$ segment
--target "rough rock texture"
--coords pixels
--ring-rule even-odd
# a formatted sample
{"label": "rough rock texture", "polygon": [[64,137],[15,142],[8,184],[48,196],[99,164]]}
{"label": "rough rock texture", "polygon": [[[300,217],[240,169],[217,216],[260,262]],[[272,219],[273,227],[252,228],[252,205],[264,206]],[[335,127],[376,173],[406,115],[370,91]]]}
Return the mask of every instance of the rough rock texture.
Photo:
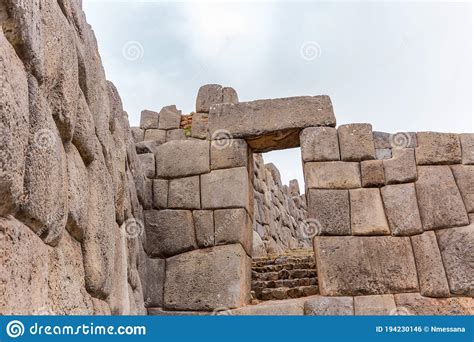
{"label": "rough rock texture", "polygon": [[313,299],[306,301],[304,305],[304,315],[329,316],[343,316],[354,315],[354,299],[351,297],[328,297],[318,296]]}
{"label": "rough rock texture", "polygon": [[0,189],[0,222],[5,249],[2,253],[2,287],[6,289],[0,297],[0,314],[139,314],[144,312],[142,288],[137,275],[137,259],[138,233],[134,230],[140,227],[143,174],[135,152],[134,143],[126,114],[115,87],[106,81],[93,32],[87,23],[79,1],[19,1],[7,0],[0,5]]}
{"label": "rough rock texture", "polygon": [[461,163],[462,156],[461,153],[461,146],[459,137],[455,134],[448,133],[420,132],[417,136],[418,147],[416,149],[416,158],[418,165],[450,164],[454,164]]}
{"label": "rough rock texture", "polygon": [[396,311],[396,306],[395,301],[393,295],[376,295],[372,296],[358,296],[354,297],[354,314],[366,316],[367,315],[393,315],[394,311]]}
{"label": "rough rock texture", "polygon": [[349,162],[311,162],[304,165],[306,186],[309,188],[334,189],[349,189],[361,187],[361,180],[359,163]]}
{"label": "rough rock texture", "polygon": [[320,225],[320,230],[318,233],[321,235],[351,235],[351,229],[349,190],[324,190],[310,189],[308,197],[309,205],[309,217],[317,220]]}
{"label": "rough rock texture", "polygon": [[372,126],[369,124],[350,124],[346,125],[342,125],[338,127],[338,133],[341,155],[341,160],[346,161],[360,161],[370,159],[375,159],[375,150],[372,130]]}
{"label": "rough rock texture", "polygon": [[351,224],[352,235],[386,235],[391,234],[385,213],[379,189],[375,188],[368,188],[366,189],[353,189],[349,191],[350,197]]}
{"label": "rough rock texture", "polygon": [[439,299],[441,298],[436,298],[424,297],[418,293],[403,293],[394,295],[397,307],[397,311],[404,315],[423,315],[427,316],[432,315],[472,315],[474,312],[474,299],[467,297],[458,297]]}

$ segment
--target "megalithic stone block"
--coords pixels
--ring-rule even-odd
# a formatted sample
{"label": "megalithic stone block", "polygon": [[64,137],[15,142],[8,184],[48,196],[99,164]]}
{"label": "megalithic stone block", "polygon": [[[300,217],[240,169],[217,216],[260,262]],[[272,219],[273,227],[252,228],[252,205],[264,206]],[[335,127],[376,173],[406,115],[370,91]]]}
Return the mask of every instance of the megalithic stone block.
{"label": "megalithic stone block", "polygon": [[375,159],[375,148],[372,130],[372,126],[369,124],[350,124],[338,126],[338,130],[339,143],[341,154],[341,160],[346,161],[358,161]]}
{"label": "megalithic stone block", "polygon": [[223,104],[211,106],[209,120],[209,127],[211,136],[217,138],[242,138],[246,139],[255,152],[262,152],[272,149],[294,147],[299,146],[299,131],[303,128],[314,126],[335,126],[336,122],[330,98],[324,96],[309,96],[242,102],[235,104]]}
{"label": "megalithic stone block", "polygon": [[166,259],[166,273],[164,291],[164,305],[165,309],[182,310],[206,310],[210,311],[220,308],[230,309],[244,306],[250,301],[251,261],[240,244],[234,244],[197,250]]}
{"label": "megalithic stone block", "polygon": [[474,213],[474,166],[460,165],[452,165],[451,168],[457,184],[465,204],[468,213]]}
{"label": "megalithic stone block", "polygon": [[332,127],[310,127],[303,130],[300,135],[301,152],[303,161],[335,161],[340,160],[340,154],[337,130]]}
{"label": "megalithic stone block", "polygon": [[460,141],[458,134],[429,132],[419,132],[417,136],[418,147],[416,149],[416,160],[418,165],[447,164],[454,164],[461,163],[462,158]]}
{"label": "megalithic stone block", "polygon": [[313,162],[305,163],[304,168],[305,180],[307,188],[332,189],[346,189],[361,188],[361,179],[359,163],[353,162],[339,162]]}
{"label": "megalithic stone block", "polygon": [[363,188],[361,189],[353,189],[349,191],[350,195],[351,221],[351,229],[353,235],[386,235],[390,234],[390,230],[384,210],[379,188]]}
{"label": "megalithic stone block", "polygon": [[405,292],[413,292],[418,290],[418,281],[414,257],[409,237],[378,236],[374,237],[340,236],[336,237],[316,236],[314,240],[314,247],[320,291],[321,295],[336,296],[347,296],[385,294]]}
{"label": "megalithic stone block", "polygon": [[460,134],[460,138],[462,151],[462,163],[465,164],[474,165],[474,133],[471,133],[467,134]]}

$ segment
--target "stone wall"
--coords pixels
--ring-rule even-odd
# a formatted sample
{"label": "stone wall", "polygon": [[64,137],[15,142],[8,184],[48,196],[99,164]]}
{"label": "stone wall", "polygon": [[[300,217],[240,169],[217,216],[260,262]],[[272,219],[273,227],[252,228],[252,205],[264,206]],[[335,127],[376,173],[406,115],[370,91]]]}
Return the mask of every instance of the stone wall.
{"label": "stone wall", "polygon": [[0,314],[144,314],[143,294],[138,271],[138,256],[143,253],[141,238],[142,203],[146,202],[145,181],[135,150],[126,114],[123,110],[119,95],[112,83],[106,81],[93,32],[87,23],[79,0],[39,1],[4,0],[0,4],[0,237],[1,242],[0,303]]}

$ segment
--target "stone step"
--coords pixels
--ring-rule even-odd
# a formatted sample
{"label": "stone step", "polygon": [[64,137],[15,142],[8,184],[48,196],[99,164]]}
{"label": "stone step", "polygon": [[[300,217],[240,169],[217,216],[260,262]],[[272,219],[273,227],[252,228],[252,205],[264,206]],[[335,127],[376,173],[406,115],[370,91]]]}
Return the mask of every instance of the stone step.
{"label": "stone step", "polygon": [[259,267],[271,265],[277,265],[295,263],[314,263],[314,255],[307,255],[309,256],[301,257],[291,257],[285,256],[269,259],[265,258],[253,259],[252,263],[253,267]]}
{"label": "stone step", "polygon": [[302,286],[290,288],[289,287],[267,288],[261,289],[261,291],[254,291],[256,298],[260,300],[280,300],[292,298],[297,298],[319,294],[319,290],[318,285],[309,285],[307,286]]}
{"label": "stone step", "polygon": [[266,281],[275,280],[293,279],[306,278],[317,278],[317,273],[315,269],[298,269],[288,270],[284,269],[277,272],[265,272],[263,273],[252,271],[252,279],[255,280],[263,280],[261,281],[268,280]]}
{"label": "stone step", "polygon": [[308,278],[292,279],[277,280],[263,281],[258,280],[252,282],[252,290],[258,291],[265,288],[271,288],[286,287],[291,288],[301,286],[317,285],[317,278],[313,277],[306,277]]}
{"label": "stone step", "polygon": [[316,266],[314,262],[301,262],[297,263],[287,263],[279,265],[272,265],[262,266],[252,267],[252,270],[259,273],[272,272],[279,271],[285,269],[289,270],[296,269],[316,269]]}

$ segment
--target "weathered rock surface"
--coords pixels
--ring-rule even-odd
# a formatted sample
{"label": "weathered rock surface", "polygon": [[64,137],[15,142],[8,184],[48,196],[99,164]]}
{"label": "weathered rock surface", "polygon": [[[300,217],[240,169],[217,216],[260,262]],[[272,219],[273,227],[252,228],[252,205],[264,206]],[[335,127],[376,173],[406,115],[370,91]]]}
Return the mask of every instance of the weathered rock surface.
{"label": "weathered rock surface", "polygon": [[364,316],[368,315],[372,316],[385,315],[392,315],[396,310],[396,306],[395,301],[393,295],[376,295],[372,296],[358,296],[354,297],[354,314],[359,316]]}
{"label": "weathered rock surface", "polygon": [[304,304],[304,315],[327,316],[349,316],[354,315],[354,299],[351,297],[330,297],[318,296],[313,299],[307,300]]}
{"label": "weathered rock surface", "polygon": [[362,189],[353,189],[349,191],[350,197],[351,225],[352,235],[386,235],[390,234],[390,231],[384,209],[379,189],[375,188],[364,188]]}
{"label": "weathered rock surface", "polygon": [[389,159],[383,160],[383,164],[385,172],[385,180],[387,184],[391,184],[404,183],[416,181],[417,177],[417,168],[416,166],[414,149],[408,148],[402,149],[393,149],[392,153],[392,157]]}
{"label": "weathered rock surface", "polygon": [[424,229],[427,230],[466,225],[470,223],[467,214],[461,195],[449,166],[420,166],[418,168],[419,180],[415,183],[421,217]]}
{"label": "weathered rock surface", "polygon": [[473,165],[474,163],[474,133],[469,133],[471,134],[460,134],[460,139],[462,151],[462,163],[464,164]]}
{"label": "weathered rock surface", "polygon": [[308,217],[311,218],[316,219],[319,224],[315,226],[321,230],[314,232],[323,235],[351,235],[351,224],[350,211],[349,190],[322,190],[310,189],[308,196]]}
{"label": "weathered rock surface", "polygon": [[164,292],[164,305],[165,309],[182,310],[212,310],[224,307],[230,309],[246,305],[250,299],[250,259],[240,244],[235,244],[202,249],[182,254],[166,259],[166,272]]}
{"label": "weathered rock surface", "polygon": [[473,298],[463,297],[444,298],[446,299],[436,298],[424,297],[417,293],[402,293],[394,295],[397,307],[397,311],[404,315],[451,315],[472,315],[474,312]]}
{"label": "weathered rock surface", "polygon": [[312,161],[335,161],[340,160],[340,155],[338,137],[336,129],[331,127],[312,127],[302,130],[300,136],[301,150],[303,161],[307,162]]}
{"label": "weathered rock surface", "polygon": [[243,167],[228,169],[216,170],[201,176],[201,192],[202,208],[205,209],[232,208],[239,207],[248,208],[250,199],[249,190],[249,177],[247,168]]}
{"label": "weathered rock surface", "polygon": [[447,164],[454,164],[461,163],[462,156],[461,153],[461,146],[459,138],[457,134],[428,132],[419,132],[417,136],[418,147],[416,149],[416,158],[418,165]]}
{"label": "weathered rock surface", "polygon": [[350,124],[339,126],[337,130],[338,132],[339,142],[341,154],[341,160],[346,161],[360,161],[370,159],[375,159],[375,150],[372,130],[372,126],[369,124]]}
{"label": "weathered rock surface", "polygon": [[334,189],[344,189],[361,188],[361,180],[359,163],[343,162],[309,162],[304,165],[306,186],[309,188]]}
{"label": "weathered rock surface", "polygon": [[452,165],[451,168],[457,185],[459,189],[463,199],[466,209],[468,213],[474,213],[474,166],[460,165]]}
{"label": "weathered rock surface", "polygon": [[376,236],[378,237],[315,237],[314,246],[320,290],[321,295],[335,296],[352,295],[371,295],[418,291],[418,281],[414,258],[410,241],[408,237]]}

